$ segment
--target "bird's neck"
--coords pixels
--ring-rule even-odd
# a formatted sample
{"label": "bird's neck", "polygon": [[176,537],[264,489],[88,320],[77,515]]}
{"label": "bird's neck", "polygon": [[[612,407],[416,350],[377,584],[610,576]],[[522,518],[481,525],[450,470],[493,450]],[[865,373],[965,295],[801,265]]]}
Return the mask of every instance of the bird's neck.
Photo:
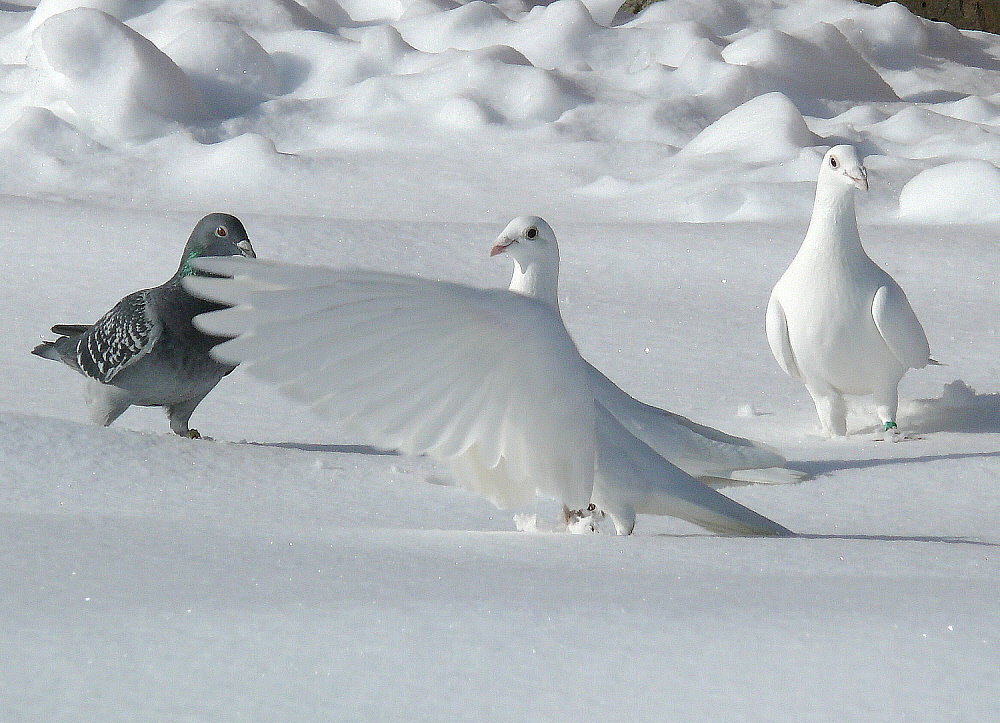
{"label": "bird's neck", "polygon": [[178,280],[187,276],[196,275],[197,272],[192,268],[192,262],[199,257],[200,249],[185,249],[181,262],[175,274],[174,278]]}
{"label": "bird's neck", "polygon": [[843,252],[862,250],[856,217],[853,188],[840,184],[819,183],[817,188],[813,211],[809,226],[802,248],[820,251],[837,250]]}
{"label": "bird's neck", "polygon": [[524,266],[516,259],[509,290],[546,303],[558,311],[558,260],[553,264],[530,263]]}

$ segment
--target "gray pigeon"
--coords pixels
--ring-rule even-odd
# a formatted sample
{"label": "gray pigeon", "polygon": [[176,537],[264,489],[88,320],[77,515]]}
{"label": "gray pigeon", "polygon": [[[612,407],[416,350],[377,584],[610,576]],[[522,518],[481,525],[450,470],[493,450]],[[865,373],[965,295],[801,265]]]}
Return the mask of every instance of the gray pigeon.
{"label": "gray pigeon", "polygon": [[86,401],[92,421],[107,427],[131,405],[165,407],[172,431],[179,435],[195,438],[200,436],[197,430],[189,428],[188,422],[198,403],[236,366],[218,362],[209,355],[209,350],[224,339],[207,335],[195,329],[191,323],[194,316],[224,307],[190,296],[180,283],[183,277],[203,274],[191,268],[193,259],[216,256],[256,257],[243,224],[231,214],[215,213],[205,217],[196,225],[187,242],[177,272],[161,286],[132,293],[122,299],[93,325],[55,325],[51,332],[61,335],[57,340],[40,344],[31,353],[61,362],[87,377]]}

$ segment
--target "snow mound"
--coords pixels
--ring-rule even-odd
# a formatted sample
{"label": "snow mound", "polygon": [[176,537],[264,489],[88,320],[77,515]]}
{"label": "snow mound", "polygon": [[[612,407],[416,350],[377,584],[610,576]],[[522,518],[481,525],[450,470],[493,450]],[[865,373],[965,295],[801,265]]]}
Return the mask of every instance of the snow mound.
{"label": "snow mound", "polygon": [[101,11],[121,21],[127,20],[143,10],[149,2],[137,2],[133,0],[40,0],[26,27],[28,31],[33,31],[50,18],[61,13],[78,8],[88,8]]}
{"label": "snow mound", "polygon": [[692,45],[677,68],[674,78],[685,84],[696,96],[701,105],[713,116],[720,116],[761,94],[761,84],[755,71],[752,67],[730,64],[724,60],[718,47],[710,40],[703,40]]}
{"label": "snow mound", "polygon": [[272,58],[282,77],[282,84],[300,98],[324,98],[371,78],[397,74],[418,72],[422,69],[420,63],[432,64],[431,60],[419,60],[415,57],[423,55],[403,40],[398,31],[390,26],[378,26],[348,33],[349,37],[307,32],[285,33],[271,41]]}
{"label": "snow mound", "polygon": [[477,125],[489,121],[510,123],[555,121],[566,111],[587,99],[586,92],[560,74],[532,66],[517,51],[505,46],[494,46],[471,52],[447,51],[434,57],[434,65],[418,74],[374,77],[353,86],[342,97],[342,111],[357,117],[385,113],[394,113],[416,106],[422,116],[431,115],[451,125]]}
{"label": "snow mound", "polygon": [[227,117],[238,115],[280,91],[280,84],[277,71],[269,55],[257,41],[232,22],[198,22],[164,48],[164,52],[182,69],[211,104],[210,110],[216,115]]}
{"label": "snow mound", "polygon": [[905,403],[905,411],[914,430],[923,433],[944,432],[993,433],[1000,432],[1000,393],[978,394],[975,389],[960,378],[943,385],[941,397],[932,399],[914,399]]}
{"label": "snow mound", "polygon": [[668,2],[661,2],[650,5],[638,17],[644,23],[662,23],[669,24],[681,22],[696,22],[720,37],[732,35],[748,27],[751,22],[751,12],[744,4],[730,0],[672,0]]}
{"label": "snow mound", "polygon": [[0,135],[0,141],[8,147],[10,154],[7,158],[8,164],[16,155],[23,159],[29,155],[23,152],[29,148],[47,158],[67,159],[80,156],[87,152],[95,150],[102,147],[83,135],[75,128],[47,109],[33,106],[28,106],[23,109],[15,120]]}
{"label": "snow mound", "polygon": [[925,223],[983,223],[1000,221],[1000,169],[986,161],[971,160],[949,163],[925,170],[918,174],[905,185],[900,196],[900,216],[907,220]]}
{"label": "snow mound", "polygon": [[753,98],[720,118],[695,137],[681,152],[685,156],[703,154],[726,153],[732,154],[744,162],[759,163],[773,163],[795,158],[802,148],[817,144],[818,140],[809,130],[802,116],[792,102],[784,94],[773,92]]}
{"label": "snow mound", "polygon": [[438,53],[451,49],[466,50],[504,43],[507,31],[515,24],[495,5],[478,0],[436,13],[420,16],[396,25],[405,40],[416,48],[425,52]]}
{"label": "snow mound", "polygon": [[46,20],[33,34],[29,64],[39,72],[44,94],[50,97],[52,103],[65,102],[75,120],[99,136],[127,140],[165,133],[175,122],[188,123],[204,119],[206,111],[200,94],[174,62],[148,40],[107,13],[89,8],[79,8],[61,13]]}
{"label": "snow mound", "polygon": [[[96,173],[101,181],[79,194],[115,205],[125,200],[173,207],[179,201],[152,178],[171,161],[164,148],[181,148],[184,165],[216,167],[213,145],[248,134],[267,139],[310,165],[310,191],[359,217],[411,209],[456,220],[478,220],[534,207],[553,216],[703,221],[777,219],[808,212],[816,170],[808,147],[852,142],[881,157],[883,184],[868,196],[861,215],[883,218],[896,213],[903,183],[928,166],[967,159],[1000,164],[1000,40],[920,19],[893,2],[877,7],[846,0],[674,0],[654,4],[634,18],[619,14],[616,0],[258,0],[41,0],[38,5],[0,2],[0,130],[14,123],[26,108],[46,108],[92,146],[12,163],[32,171],[40,189],[59,197],[77,194],[60,186],[59,178]],[[286,161],[264,154],[267,193],[245,201],[275,210],[310,207]],[[460,176],[490,204],[453,204],[430,183],[415,183],[409,169],[433,152],[441,168],[436,180]],[[500,181],[537,173],[525,159],[545,163],[545,185]],[[381,184],[375,194],[351,180],[380,169]],[[0,193],[23,193],[14,171],[0,177]],[[682,189],[663,201],[661,188],[680,181]],[[609,201],[603,208],[585,201],[597,195]],[[193,143],[170,139],[188,133]]]}
{"label": "snow mound", "polygon": [[768,89],[780,91],[794,98],[864,101],[897,101],[898,97],[875,70],[850,45],[842,33],[834,25],[819,23],[792,35],[773,29],[764,30],[730,44],[722,53],[727,62],[754,67],[767,82]]}

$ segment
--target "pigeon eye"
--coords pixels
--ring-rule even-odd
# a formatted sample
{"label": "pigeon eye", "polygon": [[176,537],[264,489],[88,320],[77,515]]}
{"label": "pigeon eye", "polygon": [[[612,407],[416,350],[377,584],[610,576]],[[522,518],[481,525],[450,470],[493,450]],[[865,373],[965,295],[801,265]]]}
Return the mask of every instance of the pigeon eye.
{"label": "pigeon eye", "polygon": [[837,168],[839,165],[837,158],[832,156],[830,159],[830,164],[832,168]]}
{"label": "pigeon eye", "polygon": [[226,237],[228,232],[226,228],[222,226],[220,226],[215,230],[215,234],[219,237]]}
{"label": "pigeon eye", "polygon": [[529,227],[525,233],[525,237],[529,239],[533,239],[537,237],[538,233],[537,229],[534,227]]}

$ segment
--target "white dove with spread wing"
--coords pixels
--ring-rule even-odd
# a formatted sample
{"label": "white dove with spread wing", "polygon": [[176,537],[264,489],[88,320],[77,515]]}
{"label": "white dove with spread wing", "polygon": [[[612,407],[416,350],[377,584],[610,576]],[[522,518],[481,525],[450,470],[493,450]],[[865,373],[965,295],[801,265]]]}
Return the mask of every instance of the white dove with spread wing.
{"label": "white dove with spread wing", "polygon": [[353,424],[372,442],[413,454],[427,454],[448,464],[459,483],[503,507],[527,503],[540,493],[579,510],[592,502],[610,515],[619,534],[632,533],[636,511],[679,517],[718,533],[745,535],[788,535],[788,530],[699,482],[662,458],[595,402],[586,366],[556,311],[546,304],[507,290],[491,290],[365,270],[298,266],[268,262],[229,263],[218,259],[196,262],[200,270],[233,278],[192,278],[184,284],[193,294],[235,307],[196,318],[197,326],[209,333],[235,338],[214,348],[217,359],[243,362],[247,371],[276,385],[286,394],[311,406],[315,412]]}

